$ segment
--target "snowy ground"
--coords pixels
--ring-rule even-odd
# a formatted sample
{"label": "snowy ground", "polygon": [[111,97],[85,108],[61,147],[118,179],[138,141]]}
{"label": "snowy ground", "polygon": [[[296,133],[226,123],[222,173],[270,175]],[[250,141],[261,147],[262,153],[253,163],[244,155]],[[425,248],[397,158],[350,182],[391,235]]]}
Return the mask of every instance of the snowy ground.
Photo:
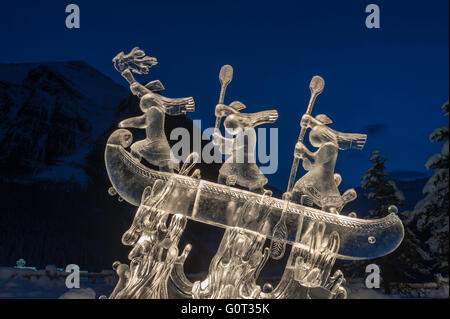
{"label": "snowy ground", "polygon": [[408,294],[404,293],[396,292],[388,295],[383,293],[383,289],[370,289],[365,286],[364,279],[358,279],[356,278],[348,280],[348,282],[345,286],[348,292],[348,298],[351,299],[406,299],[411,298],[442,299],[449,298],[449,294],[448,285],[444,287],[444,285],[437,289],[412,289],[408,290]]}
{"label": "snowy ground", "polygon": [[[97,299],[102,295],[109,296],[114,288],[115,282],[112,277],[107,277],[110,279],[96,279],[94,283],[92,278],[81,278],[80,289],[66,289],[64,277],[54,276],[63,273],[55,268],[49,267],[45,270],[20,269],[11,267],[0,267],[0,299],[18,298],[25,299],[31,298],[44,299]],[[449,298],[448,290],[448,286],[443,286],[438,289],[429,289],[423,290],[412,295],[397,294],[389,295],[384,294],[381,289],[370,289],[366,288],[363,279],[350,279],[346,285],[349,299],[382,299],[427,298]],[[104,273],[109,275],[110,271],[104,271]]]}
{"label": "snowy ground", "polygon": [[80,288],[68,289],[65,284],[65,277],[58,277],[64,272],[56,270],[56,268],[49,267],[45,270],[20,269],[11,267],[0,267],[0,299],[11,298],[22,298],[54,299],[58,298],[69,299],[93,299],[103,295],[109,296],[114,288],[115,284],[113,280],[105,280],[100,278],[96,279],[94,283],[92,278],[80,278]]}

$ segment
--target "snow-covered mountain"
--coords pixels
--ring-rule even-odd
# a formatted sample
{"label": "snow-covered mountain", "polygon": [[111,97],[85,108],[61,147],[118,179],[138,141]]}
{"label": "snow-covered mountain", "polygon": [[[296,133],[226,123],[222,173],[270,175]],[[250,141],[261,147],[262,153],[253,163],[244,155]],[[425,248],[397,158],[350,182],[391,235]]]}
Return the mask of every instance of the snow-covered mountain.
{"label": "snow-covered mountain", "polygon": [[78,61],[64,62],[11,64],[0,64],[0,162],[2,167],[0,175],[19,180],[34,180],[40,179],[61,180],[72,180],[86,184],[85,159],[95,141],[111,125],[120,101],[128,96],[129,90],[115,82],[84,62]]}

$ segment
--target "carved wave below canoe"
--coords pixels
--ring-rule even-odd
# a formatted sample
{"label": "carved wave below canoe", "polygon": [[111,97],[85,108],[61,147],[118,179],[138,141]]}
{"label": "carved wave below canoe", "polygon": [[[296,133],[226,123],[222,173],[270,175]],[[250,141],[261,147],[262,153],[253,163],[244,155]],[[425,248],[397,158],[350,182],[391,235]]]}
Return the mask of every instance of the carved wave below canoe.
{"label": "carved wave below canoe", "polygon": [[[156,180],[173,183],[170,193],[158,208],[173,214],[181,214],[193,220],[221,227],[240,227],[252,232],[258,232],[272,239],[273,229],[281,215],[284,205],[282,200],[261,195],[235,188],[182,175],[156,171],[141,164],[124,149],[131,144],[132,135],[129,131],[121,129],[114,131],[108,140],[105,151],[105,160],[107,172],[112,185],[120,196],[131,205],[139,206],[144,189],[148,186],[152,187]],[[326,233],[338,232],[340,239],[340,248],[337,258],[352,260],[377,258],[388,254],[399,246],[404,236],[404,227],[396,214],[390,214],[383,218],[367,220],[332,214],[313,208],[296,204],[290,203],[286,212],[287,237],[286,242],[290,244],[299,243],[306,228],[311,222],[324,222],[326,226]]]}

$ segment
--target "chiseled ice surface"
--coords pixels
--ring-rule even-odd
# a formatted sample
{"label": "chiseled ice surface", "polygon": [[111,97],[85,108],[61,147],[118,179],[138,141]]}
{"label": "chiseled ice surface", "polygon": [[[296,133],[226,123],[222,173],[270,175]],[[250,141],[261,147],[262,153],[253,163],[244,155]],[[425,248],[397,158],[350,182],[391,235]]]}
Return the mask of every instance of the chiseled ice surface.
{"label": "chiseled ice surface", "polygon": [[[129,256],[130,265],[117,262],[113,265],[120,279],[109,298],[283,298],[347,298],[344,274],[333,267],[336,259],[368,259],[382,256],[396,249],[403,239],[403,227],[395,212],[378,220],[360,220],[354,214],[343,216],[339,214],[345,205],[357,197],[353,188],[341,194],[337,189],[343,178],[334,170],[339,150],[362,149],[367,135],[338,132],[327,126],[333,122],[326,114],[311,115],[315,99],[324,90],[325,81],[319,76],[314,76],[310,83],[311,97],[306,111],[300,122],[301,129],[295,149],[292,168],[287,190],[282,199],[273,198],[271,192],[264,189],[268,181],[257,165],[255,159],[256,138],[255,127],[262,124],[275,122],[279,116],[275,109],[253,113],[240,112],[247,107],[240,101],[225,104],[225,92],[235,73],[230,65],[223,66],[219,72],[220,92],[215,111],[216,120],[213,142],[225,154],[232,155],[222,164],[217,182],[202,181],[200,169],[190,172],[200,155],[196,153],[190,154],[181,167],[175,163],[164,130],[165,114],[176,115],[194,111],[195,104],[193,98],[168,98],[158,93],[165,88],[158,79],[143,85],[136,81],[133,74],[146,74],[157,62],[157,58],[146,56],[144,51],[136,47],[128,54],[121,52],[113,60],[116,69],[130,85],[130,91],[140,99],[139,104],[142,114],[122,121],[108,139],[105,151],[105,164],[112,186],[107,193],[138,207],[133,222],[122,238],[122,244],[132,246]],[[183,265],[191,249],[189,244],[179,253],[178,243],[189,219],[224,228],[225,232],[208,272],[203,279],[192,282],[184,275]],[[257,282],[261,270],[269,258],[281,259],[285,253],[287,244],[292,245],[285,270],[278,284],[274,287],[268,282],[261,287]],[[125,128],[146,129],[146,139],[133,142],[133,134]],[[307,173],[295,183],[297,168],[301,161]],[[310,151],[302,142],[308,130],[310,144],[318,150]],[[219,129],[223,118],[224,130],[231,138],[222,136]],[[267,238],[272,243],[265,245]]]}

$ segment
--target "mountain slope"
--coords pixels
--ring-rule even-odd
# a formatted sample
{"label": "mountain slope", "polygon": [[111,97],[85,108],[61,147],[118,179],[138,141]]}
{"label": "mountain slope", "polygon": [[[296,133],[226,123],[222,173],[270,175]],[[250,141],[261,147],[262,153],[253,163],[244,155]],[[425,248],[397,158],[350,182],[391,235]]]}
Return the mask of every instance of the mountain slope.
{"label": "mountain slope", "polygon": [[115,83],[109,78],[85,63],[77,61],[37,64],[0,64],[0,116],[2,120],[0,126],[0,163],[3,164],[0,174],[11,178],[25,180],[47,179],[56,180],[74,180],[85,184],[87,179],[84,170],[86,156],[91,150],[93,143],[110,125],[114,117],[118,103],[128,95],[128,89]]}

